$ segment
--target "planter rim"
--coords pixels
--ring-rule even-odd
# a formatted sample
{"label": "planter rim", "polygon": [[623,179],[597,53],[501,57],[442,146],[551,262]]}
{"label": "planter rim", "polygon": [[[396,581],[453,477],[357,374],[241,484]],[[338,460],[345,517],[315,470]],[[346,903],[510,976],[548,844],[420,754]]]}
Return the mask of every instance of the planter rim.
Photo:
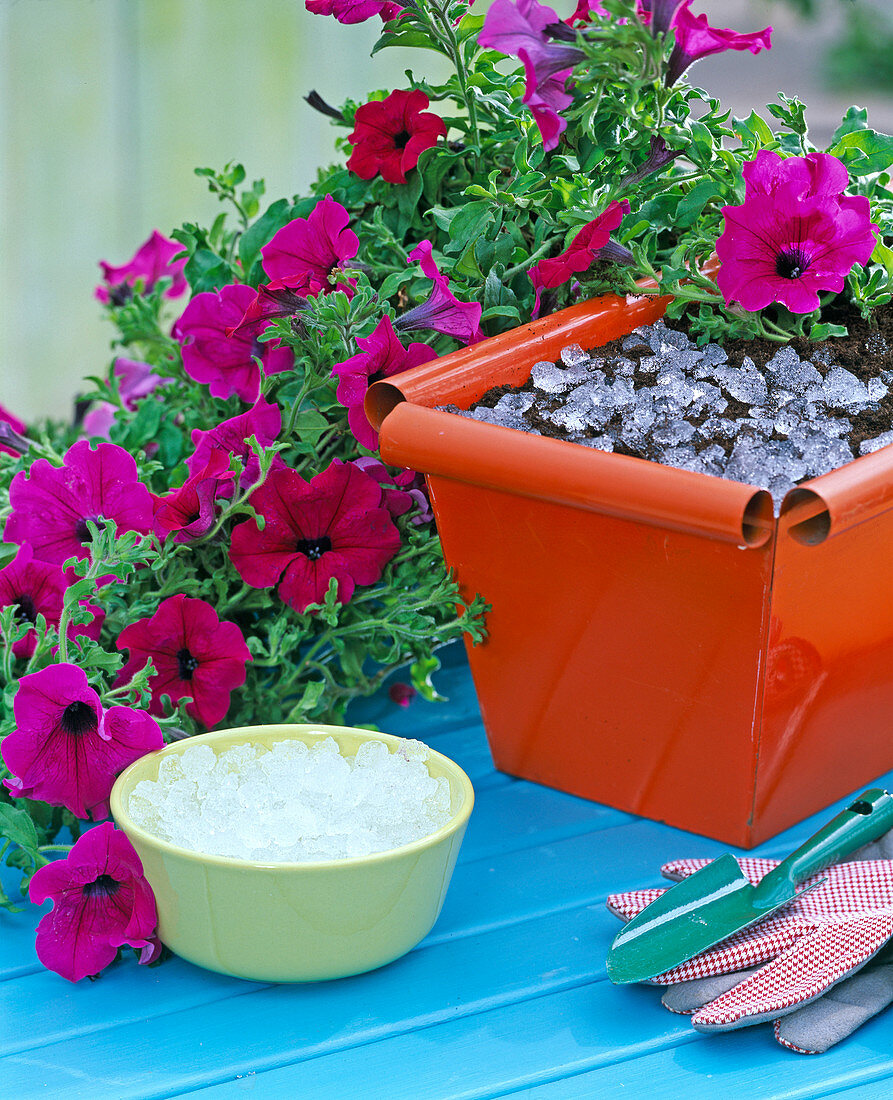
{"label": "planter rim", "polygon": [[760,548],[778,531],[810,547],[893,508],[893,445],[860,457],[835,470],[800,484],[784,497],[776,520],[771,494],[755,486],[531,434],[438,411],[432,406],[450,404],[466,409],[495,384],[524,385],[535,361],[556,359],[562,348],[571,344],[598,346],[662,317],[670,297],[621,297],[605,294],[452,353],[370,386],[364,407],[370,423],[380,432],[380,452],[386,461],[455,480],[715,538],[749,548]]}

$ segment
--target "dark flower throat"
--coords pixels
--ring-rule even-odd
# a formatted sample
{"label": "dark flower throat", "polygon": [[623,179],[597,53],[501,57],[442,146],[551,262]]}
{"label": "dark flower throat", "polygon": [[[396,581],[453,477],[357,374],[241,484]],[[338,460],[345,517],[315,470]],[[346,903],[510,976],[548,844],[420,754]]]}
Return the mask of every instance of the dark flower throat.
{"label": "dark flower throat", "polygon": [[78,700],[66,706],[62,716],[61,724],[66,733],[74,736],[78,736],[97,730],[97,718],[94,709],[84,701]]}
{"label": "dark flower throat", "polygon": [[178,664],[178,675],[180,679],[188,681],[192,679],[194,673],[199,666],[199,662],[197,658],[192,655],[188,648],[183,648],[177,652],[176,657]]}
{"label": "dark flower throat", "polygon": [[809,266],[811,258],[808,254],[798,247],[791,247],[778,254],[776,261],[776,275],[791,280],[800,278]]}
{"label": "dark flower throat", "polygon": [[313,561],[317,560],[325,553],[332,550],[332,543],[328,536],[324,535],[315,539],[300,539],[296,545],[297,552],[303,554]]}
{"label": "dark flower throat", "polygon": [[117,893],[120,888],[120,883],[110,875],[103,873],[91,882],[87,883],[83,886],[83,893],[85,897],[107,897],[112,896]]}
{"label": "dark flower throat", "polygon": [[17,606],[15,617],[20,621],[27,621],[33,624],[36,620],[37,610],[33,598],[29,595],[25,594],[21,594],[16,597],[14,602]]}

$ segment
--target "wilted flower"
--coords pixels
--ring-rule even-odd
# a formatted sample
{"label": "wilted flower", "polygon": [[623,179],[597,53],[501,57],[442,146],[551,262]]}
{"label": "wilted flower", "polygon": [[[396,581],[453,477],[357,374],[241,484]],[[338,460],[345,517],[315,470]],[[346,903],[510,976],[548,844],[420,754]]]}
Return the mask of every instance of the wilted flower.
{"label": "wilted flower", "polygon": [[216,516],[215,501],[218,496],[232,496],[232,485],[235,475],[229,468],[229,456],[225,451],[212,449],[206,464],[178,488],[155,500],[155,532],[163,539],[169,534],[174,534],[174,542],[188,542],[206,533],[213,526]]}
{"label": "wilted flower", "polygon": [[105,285],[96,286],[95,297],[102,302],[110,301],[116,305],[122,305],[131,295],[139,280],[145,293],[151,291],[162,277],[171,279],[171,285],[165,292],[165,297],[172,298],[182,295],[188,288],[184,275],[185,259],[176,260],[172,258],[184,250],[182,244],[166,238],[156,230],[139,248],[131,260],[118,268],[101,260],[100,264]]}
{"label": "wilted flower", "polygon": [[115,520],[118,534],[128,531],[148,533],[152,525],[152,501],[148,489],[138,480],[135,459],[121,447],[103,442],[94,451],[86,440],[81,440],[68,449],[61,469],[42,459],[34,462],[28,471],[17,472],[10,486],[11,513],[4,528],[4,541],[20,544],[29,542],[37,559],[62,564],[71,557],[88,557],[83,543],[90,541],[87,521]]}
{"label": "wilted flower", "polygon": [[532,317],[539,316],[541,294],[544,289],[556,287],[568,281],[572,275],[587,270],[598,258],[603,257],[610,244],[616,245],[610,254],[611,259],[625,259],[616,250],[622,247],[611,241],[610,232],[619,226],[623,218],[630,210],[630,204],[625,200],[619,202],[615,200],[596,218],[586,224],[575,236],[566,250],[555,258],[542,260],[527,272],[537,292]]}
{"label": "wilted flower", "polygon": [[268,243],[261,248],[264,269],[270,279],[285,287],[291,288],[306,296],[329,293],[337,288],[352,297],[355,280],[337,278],[339,270],[356,257],[359,245],[359,237],[348,227],[350,218],[348,211],[327,194],[315,207],[307,218],[295,218],[279,230]]}
{"label": "wilted flower", "polygon": [[256,402],[259,392],[261,369],[256,360],[260,359],[265,375],[277,374],[292,368],[295,359],[290,348],[281,347],[276,339],[266,342],[259,341],[260,325],[243,327],[241,323],[246,311],[256,298],[256,291],[242,284],[230,284],[215,292],[203,292],[193,298],[174,327],[174,336],[181,342],[184,371],[199,383],[208,384],[210,393],[216,397],[225,398],[234,394],[247,403]]}
{"label": "wilted flower", "polygon": [[96,691],[89,684],[84,670],[74,664],[54,664],[21,678],[14,702],[15,729],[3,740],[0,751],[12,777],[4,782],[15,797],[27,797],[66,807],[78,817],[97,820],[108,816],[108,800],[115,777],[124,768],[147,753],[163,746],[162,734],[156,722],[144,711],[121,706],[104,709]]}
{"label": "wilted flower", "polygon": [[368,388],[372,383],[433,359],[437,353],[425,343],[412,343],[405,349],[397,337],[389,317],[385,315],[368,337],[358,337],[356,341],[361,350],[358,354],[334,366],[332,373],[340,379],[336,393],[337,400],[348,409],[348,424],[358,442],[369,449],[375,449],[378,444],[378,434],[368,421],[364,409],[364,399]]}
{"label": "wilted flower", "polygon": [[[0,404],[0,428],[7,428],[8,432],[0,435],[0,451],[17,457],[27,451],[27,439],[20,444],[15,437],[23,437],[26,430],[26,424],[15,416]],[[24,444],[25,450],[21,449]]]}
{"label": "wilted flower", "polygon": [[288,316],[294,316],[308,308],[307,298],[278,282],[271,282],[257,287],[255,296],[246,309],[238,325],[227,329],[226,334],[229,338],[247,329],[257,332],[257,327],[261,322]]}
{"label": "wilted flower", "polygon": [[392,517],[396,518],[405,514],[415,507],[419,510],[410,521],[414,526],[430,522],[434,519],[427,491],[424,475],[408,468],[395,473],[376,457],[368,456],[353,460],[353,464],[381,485],[383,492],[383,503]]}
{"label": "wilted flower", "polygon": [[426,301],[402,314],[394,322],[395,331],[402,332],[429,330],[452,336],[466,344],[472,344],[485,338],[480,326],[482,307],[479,303],[465,303],[458,300],[449,289],[449,279],[442,274],[433,258],[433,249],[430,241],[424,240],[407,255],[409,260],[418,262],[424,275],[433,281],[431,294]]}
{"label": "wilted flower", "polygon": [[407,91],[396,90],[381,101],[373,101],[356,108],[354,129],[348,138],[354,149],[347,163],[348,169],[361,178],[369,181],[377,174],[390,183],[406,184],[406,174],[417,165],[420,153],[437,144],[438,140],[446,135],[446,126],[441,118],[426,111],[430,100],[419,88]]}
{"label": "wilted flower", "polygon": [[400,536],[382,502],[382,491],[378,483],[352,464],[335,461],[324,471],[305,483],[298,473],[286,468],[272,471],[264,484],[251,496],[251,504],[266,522],[262,531],[254,520],[247,520],[233,530],[230,558],[243,580],[254,587],[267,588],[277,585],[280,598],[300,613],[310,604],[323,602],[332,577],[337,581],[339,602],[348,603],[357,584],[371,584],[378,580],[385,565],[400,548]]}
{"label": "wilted flower", "polygon": [[52,898],[54,908],[40,920],[37,928],[36,947],[38,957],[45,966],[71,981],[95,975],[115,959],[120,947],[127,945],[138,950],[140,964],[152,963],[162,948],[155,935],[157,914],[154,896],[144,877],[141,861],[126,836],[109,821],[85,832],[73,846],[66,859],[54,861],[38,869],[29,883],[29,899],[38,905]]}
{"label": "wilted flower", "polygon": [[408,708],[411,702],[417,694],[416,689],[410,685],[404,682],[396,682],[389,687],[388,692],[389,698],[397,705],[404,708]]}
{"label": "wilted flower", "polygon": [[874,249],[879,226],[871,222],[868,198],[842,194],[849,182],[846,167],[833,156],[817,153],[786,159],[763,149],[744,166],[745,200],[741,206],[724,206],[725,229],[715,245],[721,265],[716,281],[727,303],[737,302],[744,310],[757,311],[776,301],[795,313],[808,313],[820,307],[818,291],[843,291],[845,279],[856,263],[866,264]]}
{"label": "wilted flower", "polygon": [[117,640],[118,649],[129,649],[129,657],[118,677],[118,684],[125,683],[151,658],[156,672],[148,681],[152,694],[149,710],[154,714],[163,714],[161,696],[167,694],[175,706],[181,698],[191,696],[193,701],[186,706],[187,713],[209,728],[221,720],[229,708],[231,692],[244,683],[247,663],[251,658],[240,628],[234,623],[220,620],[212,606],[204,600],[178,595],[163,600],[153,617],[138,620],[124,629]]}
{"label": "wilted flower", "polygon": [[[258,457],[247,441],[253,435],[260,446],[266,448],[276,441],[281,428],[281,413],[278,405],[261,397],[251,409],[204,431],[195,428],[192,433],[192,441],[196,451],[186,461],[190,476],[194,477],[207,467],[215,452],[222,452],[226,457],[228,467],[230,456],[236,455],[242,463],[242,471],[238,482],[240,489],[246,489],[259,478],[260,468]],[[224,478],[217,487],[217,495],[223,497],[232,495],[232,484]],[[274,468],[283,464],[277,455],[274,459]]]}

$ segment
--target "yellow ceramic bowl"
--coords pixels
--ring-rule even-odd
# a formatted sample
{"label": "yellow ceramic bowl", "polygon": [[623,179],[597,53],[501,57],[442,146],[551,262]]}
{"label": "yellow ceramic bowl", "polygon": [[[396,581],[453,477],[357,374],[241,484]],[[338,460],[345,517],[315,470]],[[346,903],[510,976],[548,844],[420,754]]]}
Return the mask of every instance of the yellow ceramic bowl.
{"label": "yellow ceramic bowl", "polygon": [[278,741],[297,738],[310,745],[326,736],[334,737],[343,755],[353,755],[364,741],[381,740],[393,753],[402,739],[352,728],[316,725],[273,725],[218,731],[181,741],[139,759],[118,777],[111,794],[111,815],[136,848],[157,901],[160,939],[175,953],[196,964],[229,975],[261,981],[294,982],[329,979],[356,974],[382,966],[407,952],[429,932],[439,915],[473,804],[473,789],[465,773],[449,759],[431,749],[426,765],[433,777],[445,776],[450,783],[453,817],[444,827],[424,838],[391,850],[362,857],[320,862],[270,864],[191,852],[151,835],[133,822],[127,809],[132,790],[142,779],[156,780],[161,758],[182,752],[187,745],[206,744],[219,753],[245,741],[269,746]]}

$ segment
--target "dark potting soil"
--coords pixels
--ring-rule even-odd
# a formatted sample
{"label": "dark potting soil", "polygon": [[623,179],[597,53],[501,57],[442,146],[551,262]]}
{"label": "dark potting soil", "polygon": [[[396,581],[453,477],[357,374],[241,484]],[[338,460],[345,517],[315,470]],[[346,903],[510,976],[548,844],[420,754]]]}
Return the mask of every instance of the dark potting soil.
{"label": "dark potting soil", "polygon": [[[818,419],[808,427],[819,431],[825,423],[829,434],[849,446],[849,457],[842,446],[811,468],[802,469],[794,462],[788,479],[776,476],[789,430],[786,426],[765,433],[765,419],[762,426],[764,447],[779,441],[774,467],[763,477],[767,487],[783,493],[785,486],[820,473],[840,465],[859,455],[862,443],[893,431],[893,309],[877,311],[870,324],[856,314],[826,318],[833,323],[847,324],[849,336],[815,342],[799,337],[787,345],[765,340],[735,340],[722,345],[725,358],[720,366],[744,372],[756,370],[773,380],[772,361],[782,347],[789,346],[804,363],[811,363],[824,382],[830,371],[842,368],[867,386],[870,380],[886,393],[869,403],[834,404],[833,386],[822,403]],[[515,414],[508,423],[553,438],[569,439],[628,455],[698,468],[672,451],[666,456],[656,452],[650,441],[637,443],[624,428],[624,417],[630,415],[628,404],[607,420],[569,432],[557,412],[568,395],[543,393],[532,376],[523,387],[494,387],[473,406],[470,414],[486,419],[497,419],[473,410],[495,409],[505,394],[531,394],[535,400],[523,403],[523,422]],[[754,415],[773,417],[784,407],[785,392],[770,391],[769,408],[759,408],[728,393],[724,386],[722,402],[685,416],[696,431],[688,450],[720,456],[718,463],[705,462],[704,471],[749,481],[734,453],[742,434],[733,423],[755,425]],[[609,383],[623,375],[630,379],[637,392],[649,388],[655,394],[655,344],[649,325],[638,342],[633,334],[586,351],[592,362],[589,368],[603,371]],[[684,318],[664,324],[666,330],[689,335]],[[558,368],[573,366],[573,355],[563,356]],[[724,470],[719,447],[733,469]],[[672,350],[664,348],[668,364],[672,363]],[[676,410],[663,415],[671,420]]]}

